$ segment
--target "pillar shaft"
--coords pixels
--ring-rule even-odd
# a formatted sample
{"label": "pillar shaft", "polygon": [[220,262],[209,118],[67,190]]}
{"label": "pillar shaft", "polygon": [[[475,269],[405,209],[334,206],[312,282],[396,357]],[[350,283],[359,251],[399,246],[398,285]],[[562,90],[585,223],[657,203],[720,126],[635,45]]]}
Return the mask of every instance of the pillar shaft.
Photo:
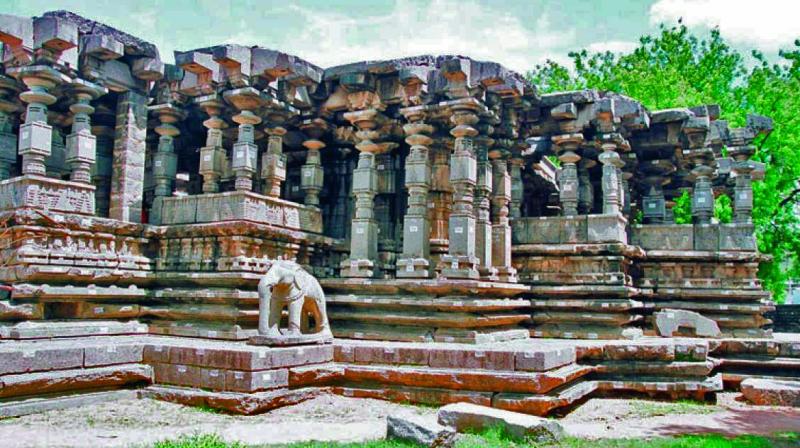
{"label": "pillar shaft", "polygon": [[96,139],[91,130],[90,114],[94,112],[94,107],[90,106],[91,94],[79,92],[76,95],[76,102],[70,106],[70,111],[74,114],[71,134],[67,136],[67,152],[66,161],[71,167],[70,180],[77,182],[90,184],[92,167],[96,160]]}
{"label": "pillar shaft", "polygon": [[376,265],[378,244],[378,226],[375,220],[374,199],[377,192],[377,176],[375,168],[375,155],[388,149],[393,144],[379,143],[374,142],[381,136],[375,129],[377,125],[378,113],[375,109],[346,113],[344,117],[352,122],[357,128],[356,137],[359,141],[355,148],[359,150],[359,158],[357,166],[353,173],[352,191],[355,196],[355,214],[352,224],[350,242],[350,258],[341,263],[341,276],[346,277],[356,277],[369,278],[379,276],[380,272]]}
{"label": "pillar shaft", "polygon": [[475,103],[465,103],[454,108],[451,122],[455,125],[450,132],[455,138],[454,149],[450,162],[450,182],[454,190],[453,199],[453,209],[449,219],[449,242],[448,255],[442,258],[442,274],[447,277],[456,278],[466,278],[475,279],[480,277],[477,269],[478,261],[476,257],[476,221],[474,211],[474,191],[477,179],[477,169],[474,138],[479,132],[474,126],[480,120],[471,106]]}
{"label": "pillar shaft", "polygon": [[301,188],[305,193],[305,204],[314,207],[319,207],[320,203],[319,196],[324,184],[324,172],[322,167],[320,151],[326,146],[322,141],[315,139],[304,140],[303,146],[307,149],[306,161],[301,170]]}
{"label": "pillar shaft", "polygon": [[142,222],[142,203],[147,127],[147,96],[134,91],[128,91],[118,96],[116,120],[116,131],[113,155],[113,163],[111,193],[109,212],[109,218],[131,222]]}
{"label": "pillar shaft", "polygon": [[403,246],[401,258],[397,261],[397,278],[428,278],[433,275],[432,264],[430,257],[431,224],[429,218],[428,205],[429,199],[428,194],[431,184],[431,167],[429,155],[429,146],[433,141],[429,136],[433,131],[433,127],[423,121],[424,115],[413,110],[406,114],[410,122],[403,126],[406,136],[405,140],[410,146],[410,152],[405,161],[405,185],[408,191],[408,205],[403,224]]}
{"label": "pillar shaft", "polygon": [[511,187],[510,198],[510,210],[509,212],[511,219],[514,219],[522,217],[522,204],[524,197],[524,185],[522,177],[522,168],[525,160],[520,157],[512,157],[509,162],[510,168]]}
{"label": "pillar shaft", "polygon": [[262,167],[261,176],[264,181],[263,193],[268,196],[278,198],[280,195],[282,182],[286,179],[286,157],[283,153],[283,136],[288,132],[285,128],[278,126],[265,129],[269,135],[268,140],[267,149],[262,158]]}
{"label": "pillar shaft", "polygon": [[13,126],[11,114],[7,113],[6,111],[0,110],[0,181],[5,180],[11,177],[12,168],[16,162],[17,156],[17,138],[12,132]]}
{"label": "pillar shaft", "polygon": [[619,168],[622,163],[618,153],[616,152],[617,146],[614,142],[606,142],[601,144],[602,152],[599,156],[599,161],[603,164],[602,169],[603,212],[605,214],[619,214],[621,210],[620,203],[620,183]]}
{"label": "pillar shaft", "polygon": [[[489,149],[494,141],[486,135],[482,135],[476,143],[477,174],[475,192],[474,206],[476,221],[476,256],[479,262],[479,271],[482,278],[488,280],[497,280],[497,271],[492,266],[492,224],[490,216],[491,206],[490,199],[493,187],[493,177],[492,166],[488,158]],[[482,132],[489,135],[492,131],[490,126],[482,126]]]}
{"label": "pillar shaft", "polygon": [[560,199],[562,207],[562,214],[565,216],[573,216],[578,214],[579,184],[578,178],[577,163],[581,158],[577,153],[578,148],[584,137],[580,134],[563,134],[552,137],[553,142],[556,146],[558,157],[562,164],[559,177]]}
{"label": "pillar shaft", "polygon": [[207,129],[207,133],[205,146],[200,149],[200,154],[199,173],[203,179],[202,189],[203,193],[215,193],[219,191],[219,181],[225,169],[225,164],[227,163],[225,151],[223,145],[223,134],[222,130],[226,124],[219,116],[222,107],[221,103],[214,101],[201,104],[210,117],[202,123]]}
{"label": "pillar shaft", "polygon": [[511,198],[511,177],[508,171],[508,161],[503,158],[492,159],[493,179],[492,208],[492,264],[497,271],[498,279],[505,282],[516,282],[516,269],[512,267],[511,246],[512,242],[511,228],[509,222],[509,205]]}
{"label": "pillar shaft", "polygon": [[30,90],[20,93],[20,99],[27,104],[25,122],[20,127],[18,151],[22,158],[22,175],[46,175],[45,159],[51,154],[52,136],[52,127],[47,124],[47,114],[48,106],[56,102],[56,97],[48,92],[55,87],[55,82],[42,76],[31,75],[23,77],[23,81]]}

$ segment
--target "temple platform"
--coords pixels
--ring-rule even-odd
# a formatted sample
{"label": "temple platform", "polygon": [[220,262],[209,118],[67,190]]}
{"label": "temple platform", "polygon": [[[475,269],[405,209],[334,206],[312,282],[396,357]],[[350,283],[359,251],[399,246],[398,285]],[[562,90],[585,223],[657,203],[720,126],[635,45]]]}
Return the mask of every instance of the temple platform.
{"label": "temple platform", "polygon": [[737,389],[742,376],[800,380],[800,334],[779,334],[773,339],[642,338],[637,340],[587,340],[533,339],[473,344],[431,342],[425,343],[337,339],[333,344],[275,348],[257,347],[238,342],[134,334],[25,340],[0,340],[0,415],[7,416],[37,411],[44,395],[59,406],[80,405],[75,395],[133,389],[143,396],[196,406],[206,406],[234,413],[253,414],[302,401],[324,393],[432,405],[468,402],[537,415],[564,414],[592,396],[641,395],[666,399],[686,398],[713,401],[717,391]]}
{"label": "temple platform", "polygon": [[320,282],[326,290],[329,315],[335,336],[353,339],[384,340],[415,342],[463,342],[468,343],[495,342],[529,338],[527,325],[530,321],[530,301],[516,296],[527,291],[527,286],[511,283],[447,279],[426,280],[397,279],[389,280],[355,279],[325,279]]}

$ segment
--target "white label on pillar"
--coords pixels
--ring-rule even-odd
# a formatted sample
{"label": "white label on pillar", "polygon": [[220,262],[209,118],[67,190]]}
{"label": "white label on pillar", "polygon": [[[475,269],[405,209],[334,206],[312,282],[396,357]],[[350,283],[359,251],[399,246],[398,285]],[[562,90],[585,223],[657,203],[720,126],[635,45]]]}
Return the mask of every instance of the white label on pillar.
{"label": "white label on pillar", "polygon": [[102,307],[95,307],[93,311],[94,311],[94,314],[103,314],[104,312],[104,308]]}
{"label": "white label on pillar", "polygon": [[162,165],[162,161],[158,160],[154,162],[156,167],[161,167]]}
{"label": "white label on pillar", "polygon": [[207,154],[208,155],[204,155],[203,160],[207,162],[210,161],[211,161],[211,155]]}
{"label": "white label on pillar", "polygon": [[377,169],[380,170],[385,170],[385,165],[381,164],[379,165],[378,165]]}
{"label": "white label on pillar", "polygon": [[454,232],[457,234],[462,234],[463,232],[463,228],[461,227],[455,227]]}
{"label": "white label on pillar", "polygon": [[747,194],[743,192],[742,194],[741,192],[739,196],[741,200],[745,200],[749,197],[748,196]]}
{"label": "white label on pillar", "polygon": [[406,265],[406,272],[414,272],[414,268],[413,264],[410,263]]}
{"label": "white label on pillar", "polygon": [[706,202],[706,198],[704,197],[699,197],[697,200],[697,202],[702,204]]}
{"label": "white label on pillar", "polygon": [[651,202],[651,203],[648,204],[648,208],[650,209],[654,209],[656,208],[656,204]]}
{"label": "white label on pillar", "polygon": [[453,270],[457,270],[459,267],[458,261],[452,261],[451,266],[451,267]]}
{"label": "white label on pillar", "polygon": [[312,173],[311,171],[307,171],[304,173],[304,177],[311,177]]}
{"label": "white label on pillar", "polygon": [[413,225],[411,226],[409,226],[409,231],[412,232],[418,232],[418,227]]}
{"label": "white label on pillar", "polygon": [[357,228],[356,231],[357,234],[364,234],[364,229],[362,228]]}
{"label": "white label on pillar", "polygon": [[244,156],[244,152],[242,151],[237,151],[236,154],[236,158],[243,158]]}

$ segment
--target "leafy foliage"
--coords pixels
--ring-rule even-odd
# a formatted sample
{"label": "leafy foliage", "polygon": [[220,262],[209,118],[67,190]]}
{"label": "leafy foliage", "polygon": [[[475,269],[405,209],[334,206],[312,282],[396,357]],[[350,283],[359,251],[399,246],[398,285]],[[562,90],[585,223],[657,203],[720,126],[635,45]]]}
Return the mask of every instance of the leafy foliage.
{"label": "leafy foliage", "polygon": [[692,222],[691,204],[692,200],[688,190],[684,190],[681,195],[675,199],[675,205],[673,208],[674,219],[676,224],[691,224]]}
{"label": "leafy foliage", "polygon": [[[797,212],[797,205],[800,200],[800,61],[800,40],[795,41],[794,48],[780,52],[781,62],[772,64],[760,52],[752,52],[753,63],[747,64],[740,53],[728,45],[716,29],[701,38],[693,34],[679,22],[677,26],[669,27],[662,25],[659,34],[640,37],[638,48],[627,54],[576,52],[569,53],[575,67],[573,71],[551,60],[535,67],[527,76],[544,92],[590,88],[626,94],[640,101],[651,110],[707,104],[720,104],[722,111],[721,119],[727,120],[733,127],[745,126],[747,113],[757,113],[773,118],[775,128],[769,136],[758,138],[754,143],[757,150],[752,159],[766,163],[767,168],[764,181],[754,183],[754,205],[753,216],[759,250],[772,258],[760,264],[759,276],[765,288],[771,291],[775,300],[781,302],[785,296],[787,279],[800,277],[800,217]],[[731,222],[730,198],[715,200],[715,216],[722,222]],[[676,219],[686,222],[685,210],[679,207],[676,211]]]}

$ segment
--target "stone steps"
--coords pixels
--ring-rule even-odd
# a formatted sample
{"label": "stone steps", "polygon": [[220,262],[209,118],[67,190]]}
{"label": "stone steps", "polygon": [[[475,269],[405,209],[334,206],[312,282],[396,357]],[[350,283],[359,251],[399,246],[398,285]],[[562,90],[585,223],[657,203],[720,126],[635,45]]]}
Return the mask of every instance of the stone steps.
{"label": "stone steps", "polygon": [[547,372],[502,372],[485,370],[445,369],[438,369],[426,367],[378,365],[345,365],[343,381],[347,384],[374,384],[439,389],[464,390],[482,392],[501,392],[535,394],[544,394],[555,388],[571,382],[592,372],[593,368],[573,364]]}
{"label": "stone steps", "polygon": [[668,398],[672,400],[683,398],[689,398],[704,402],[710,395],[723,390],[722,374],[718,374],[711,377],[683,378],[635,376],[628,377],[620,376],[605,377],[599,376],[593,378],[598,386],[598,392],[602,395],[615,397],[622,393],[645,395],[655,398]]}
{"label": "stone steps", "polygon": [[54,371],[4,375],[0,376],[0,398],[11,398],[37,396],[45,394],[61,393],[82,390],[108,389],[149,384],[153,381],[153,370],[150,366],[139,364],[122,364],[112,366],[102,367],[58,370]]}
{"label": "stone steps", "polygon": [[499,393],[493,397],[492,406],[501,409],[540,416],[546,416],[556,411],[568,409],[588,398],[599,388],[597,382],[583,379],[562,386],[542,395],[531,395],[508,393]]}

